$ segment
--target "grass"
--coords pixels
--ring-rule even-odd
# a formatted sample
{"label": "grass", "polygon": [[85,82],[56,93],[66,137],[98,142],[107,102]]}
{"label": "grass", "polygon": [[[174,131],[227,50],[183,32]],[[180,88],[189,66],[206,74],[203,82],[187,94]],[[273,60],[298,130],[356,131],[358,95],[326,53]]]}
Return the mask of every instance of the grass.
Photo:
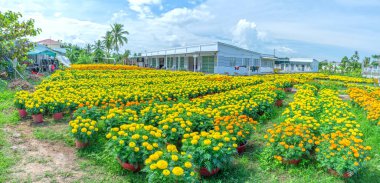
{"label": "grass", "polygon": [[53,124],[49,124],[49,126],[34,128],[33,133],[34,137],[39,140],[57,141],[61,141],[67,143],[65,144],[70,145],[74,144],[74,142],[73,138],[70,137],[68,130],[64,130],[68,128],[67,127],[66,125],[62,128],[54,129],[56,128],[51,128],[49,127]]}
{"label": "grass", "polygon": [[7,89],[4,83],[0,83],[0,91],[2,91],[0,94],[0,182],[4,182],[6,181],[8,172],[10,167],[15,163],[17,157],[11,156],[12,153],[10,149],[11,143],[10,145],[7,139],[8,135],[3,129],[6,124],[14,124],[18,122],[19,118],[17,113],[12,106],[13,106],[13,101],[15,93],[15,92],[11,91]]}
{"label": "grass", "polygon": [[380,134],[380,126],[376,125],[376,123],[369,121],[366,117],[366,113],[364,110],[357,106],[353,106],[352,111],[355,115],[358,123],[361,125],[360,128],[364,135],[363,139],[366,145],[368,145],[372,147],[371,155],[372,159],[368,161],[367,168],[361,171],[360,174],[361,174],[360,178],[356,176],[353,180],[353,181],[366,183],[367,182],[379,182],[380,178]]}

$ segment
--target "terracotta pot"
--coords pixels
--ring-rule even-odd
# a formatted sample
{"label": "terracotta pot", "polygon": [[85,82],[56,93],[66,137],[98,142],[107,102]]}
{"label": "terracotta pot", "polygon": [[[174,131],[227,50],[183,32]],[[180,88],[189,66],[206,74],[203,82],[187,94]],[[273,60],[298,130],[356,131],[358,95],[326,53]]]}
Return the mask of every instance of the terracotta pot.
{"label": "terracotta pot", "polygon": [[20,118],[25,118],[27,115],[27,113],[25,109],[18,109],[19,114]]}
{"label": "terracotta pot", "polygon": [[354,173],[350,171],[348,171],[342,174],[342,175],[337,172],[336,170],[329,168],[328,171],[329,173],[335,176],[346,178],[348,178],[352,177]]}
{"label": "terracotta pot", "polygon": [[287,160],[283,159],[282,162],[283,164],[287,164],[298,165],[301,161],[301,159],[297,159]]}
{"label": "terracotta pot", "polygon": [[287,92],[291,92],[292,90],[292,88],[290,87],[286,88],[284,88],[284,91]]}
{"label": "terracotta pot", "polygon": [[36,115],[32,115],[32,118],[35,123],[42,123],[43,121],[43,115],[41,114],[34,114]]}
{"label": "terracotta pot", "polygon": [[141,169],[142,168],[141,165],[136,165],[130,164],[126,162],[122,162],[118,157],[117,160],[119,163],[123,168],[123,169],[128,170],[134,172],[139,172]]}
{"label": "terracotta pot", "polygon": [[275,105],[278,107],[282,107],[283,105],[283,100],[278,99],[278,101],[277,99]]}
{"label": "terracotta pot", "polygon": [[83,141],[76,140],[75,143],[77,149],[82,149],[88,146],[89,144],[89,142],[81,142]]}
{"label": "terracotta pot", "polygon": [[61,112],[57,112],[59,113],[54,113],[53,116],[54,120],[61,120],[63,117],[63,113]]}
{"label": "terracotta pot", "polygon": [[244,152],[245,152],[246,146],[247,146],[247,142],[241,144],[236,148],[238,153],[241,154]]}
{"label": "terracotta pot", "polygon": [[207,177],[217,174],[220,170],[220,168],[216,168],[211,171],[211,172],[206,169],[208,168],[202,167],[199,171],[201,176],[203,176]]}

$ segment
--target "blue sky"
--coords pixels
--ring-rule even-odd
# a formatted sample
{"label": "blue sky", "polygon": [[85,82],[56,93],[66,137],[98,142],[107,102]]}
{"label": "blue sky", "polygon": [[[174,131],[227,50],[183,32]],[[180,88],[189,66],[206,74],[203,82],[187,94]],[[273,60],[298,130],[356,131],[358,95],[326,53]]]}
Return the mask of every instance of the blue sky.
{"label": "blue sky", "polygon": [[42,28],[43,33],[32,40],[39,40],[47,38],[83,45],[87,43],[92,43],[103,36],[113,22],[123,23],[126,29],[130,32],[128,44],[123,49],[129,49],[133,52],[142,52],[177,46],[183,46],[218,41],[229,43],[263,53],[272,53],[275,48],[277,56],[300,57],[311,57],[319,59],[339,60],[346,55],[351,56],[356,49],[361,57],[380,53],[380,0],[284,0],[280,1],[272,0],[136,0],[88,0],[84,1],[72,0],[61,1],[57,0],[0,0],[0,11],[12,10],[23,13],[25,18],[34,18],[38,27]]}

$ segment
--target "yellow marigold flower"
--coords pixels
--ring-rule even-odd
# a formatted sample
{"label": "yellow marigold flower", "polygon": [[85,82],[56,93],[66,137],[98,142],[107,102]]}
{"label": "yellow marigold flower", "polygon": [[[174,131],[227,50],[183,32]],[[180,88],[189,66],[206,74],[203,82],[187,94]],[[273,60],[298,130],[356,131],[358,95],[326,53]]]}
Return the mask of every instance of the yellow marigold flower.
{"label": "yellow marigold flower", "polygon": [[163,175],[167,176],[170,175],[170,171],[166,169],[164,170],[163,171]]}
{"label": "yellow marigold flower", "polygon": [[168,164],[167,161],[163,160],[159,160],[156,164],[158,168],[162,169],[162,170],[167,168]]}
{"label": "yellow marigold flower", "polygon": [[234,147],[236,148],[237,146],[238,145],[234,143],[233,146]]}
{"label": "yellow marigold flower", "polygon": [[157,168],[156,164],[151,164],[150,167],[151,170],[155,170]]}
{"label": "yellow marigold flower", "polygon": [[117,136],[112,136],[113,141],[114,140],[117,140]]}
{"label": "yellow marigold flower", "polygon": [[184,166],[187,168],[191,168],[192,166],[191,162],[185,162]]}
{"label": "yellow marigold flower", "polygon": [[207,139],[202,142],[206,145],[210,145],[211,144],[211,140]]}
{"label": "yellow marigold flower", "polygon": [[215,151],[217,151],[221,148],[218,146],[217,146],[213,147],[214,152]]}
{"label": "yellow marigold flower", "polygon": [[176,128],[172,128],[171,130],[173,133],[177,132],[177,129]]}
{"label": "yellow marigold flower", "polygon": [[195,145],[196,144],[198,143],[198,140],[191,140],[191,144]]}
{"label": "yellow marigold flower", "polygon": [[138,152],[140,150],[139,147],[135,147],[134,150],[136,152]]}
{"label": "yellow marigold flower", "polygon": [[120,140],[119,143],[121,145],[125,144],[124,143],[124,140]]}
{"label": "yellow marigold flower", "polygon": [[190,175],[193,176],[196,174],[193,172],[191,172]]}
{"label": "yellow marigold flower", "polygon": [[173,161],[177,161],[178,160],[178,156],[176,155],[172,155],[171,158]]}
{"label": "yellow marigold flower", "polygon": [[86,128],[82,128],[81,131],[82,132],[84,133],[88,131],[87,130]]}
{"label": "yellow marigold flower", "polygon": [[354,166],[359,166],[359,163],[358,162],[354,162]]}
{"label": "yellow marigold flower", "polygon": [[129,147],[134,148],[136,146],[135,142],[130,142],[129,145]]}
{"label": "yellow marigold flower", "polygon": [[77,133],[77,129],[72,129],[72,131],[71,129],[72,133]]}
{"label": "yellow marigold flower", "polygon": [[153,146],[151,145],[149,145],[145,148],[148,148],[146,149],[150,151],[153,150]]}
{"label": "yellow marigold flower", "polygon": [[174,167],[172,171],[174,175],[178,176],[182,176],[184,174],[184,170],[180,167],[176,166],[178,167]]}
{"label": "yellow marigold flower", "polygon": [[89,136],[93,133],[91,131],[87,131],[87,135]]}

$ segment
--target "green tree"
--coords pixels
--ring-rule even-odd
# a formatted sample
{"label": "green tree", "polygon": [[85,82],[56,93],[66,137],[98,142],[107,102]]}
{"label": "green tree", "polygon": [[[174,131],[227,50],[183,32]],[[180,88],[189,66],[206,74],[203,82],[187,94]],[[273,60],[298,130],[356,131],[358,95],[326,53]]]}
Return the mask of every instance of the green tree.
{"label": "green tree", "polygon": [[94,53],[93,51],[94,58],[96,62],[100,62],[104,56],[104,46],[102,41],[100,40],[97,41],[96,40],[93,46],[93,47]]}
{"label": "green tree", "polygon": [[32,37],[38,35],[41,31],[41,29],[35,27],[34,23],[36,22],[32,19],[22,20],[22,14],[20,13],[9,11],[4,12],[0,12],[0,61],[3,63],[1,59],[8,58],[12,60],[16,60],[20,63],[27,60],[27,53],[34,47],[34,43],[30,42],[27,37]]}
{"label": "green tree", "polygon": [[346,71],[349,69],[347,69],[349,66],[350,62],[347,56],[346,56],[342,58],[341,63],[339,66],[340,66],[340,69],[342,73],[348,72]]}
{"label": "green tree", "polygon": [[92,53],[93,47],[92,45],[88,43],[88,44],[85,45],[85,50],[87,54],[88,54]]}
{"label": "green tree", "polygon": [[112,45],[114,49],[118,54],[119,52],[120,47],[124,45],[125,44],[127,44],[128,40],[126,36],[127,34],[128,36],[129,32],[125,30],[124,29],[124,25],[116,23],[112,25],[111,26],[111,33]]}
{"label": "green tree", "polygon": [[112,49],[112,39],[111,32],[109,31],[107,31],[105,36],[103,38],[103,44],[106,50],[106,53],[107,57],[110,57],[110,52]]}
{"label": "green tree", "polygon": [[363,62],[363,66],[365,67],[369,67],[371,62],[371,58],[369,57],[364,57]]}

